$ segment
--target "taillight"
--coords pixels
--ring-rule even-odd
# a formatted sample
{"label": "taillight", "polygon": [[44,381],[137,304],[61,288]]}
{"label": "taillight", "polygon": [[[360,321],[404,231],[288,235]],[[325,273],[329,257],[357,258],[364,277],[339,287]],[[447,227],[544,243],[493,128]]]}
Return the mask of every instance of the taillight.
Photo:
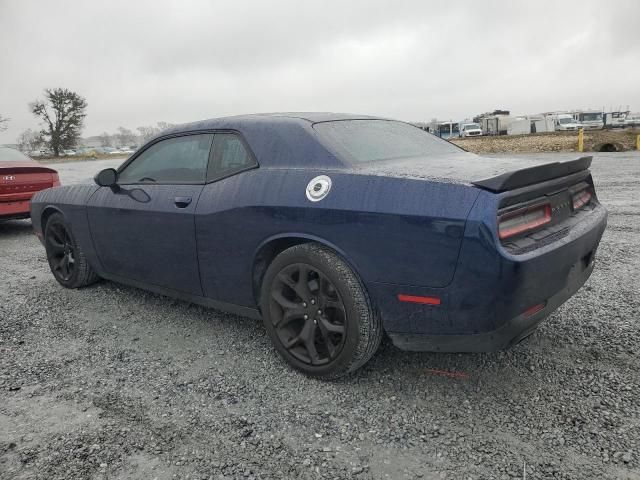
{"label": "taillight", "polygon": [[592,197],[592,192],[588,189],[584,189],[572,195],[573,206],[573,210],[579,209],[585,205],[588,204]]}
{"label": "taillight", "polygon": [[527,207],[511,212],[506,213],[500,216],[498,220],[498,233],[500,239],[508,238],[539,227],[548,223],[551,221],[552,214],[551,205],[547,204],[538,205]]}
{"label": "taillight", "polygon": [[53,187],[62,185],[61,184],[61,182],[60,182],[58,173],[53,173],[52,176],[52,185]]}

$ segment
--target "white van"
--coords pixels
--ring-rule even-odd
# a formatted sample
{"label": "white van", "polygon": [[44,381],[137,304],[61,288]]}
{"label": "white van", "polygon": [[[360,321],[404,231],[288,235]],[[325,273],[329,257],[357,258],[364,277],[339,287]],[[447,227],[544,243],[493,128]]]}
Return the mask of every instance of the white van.
{"label": "white van", "polygon": [[463,123],[461,122],[459,126],[459,137],[463,137],[480,136],[482,135],[482,131],[480,125],[477,123]]}
{"label": "white van", "polygon": [[555,114],[553,116],[554,126],[556,131],[573,131],[582,128],[582,125],[574,119],[573,115],[569,114]]}

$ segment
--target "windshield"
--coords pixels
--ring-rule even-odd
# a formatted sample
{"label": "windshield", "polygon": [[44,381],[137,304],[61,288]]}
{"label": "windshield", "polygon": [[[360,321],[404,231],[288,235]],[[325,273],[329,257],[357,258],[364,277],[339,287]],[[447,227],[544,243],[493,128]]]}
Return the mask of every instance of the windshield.
{"label": "windshield", "polygon": [[563,125],[568,124],[574,123],[574,122],[573,118],[559,118],[558,121],[558,123]]}
{"label": "windshield", "polygon": [[361,163],[403,158],[431,156],[452,153],[459,153],[460,149],[452,144],[409,124],[395,121],[381,120],[346,120],[315,123],[313,127],[318,133],[328,141],[331,146],[347,156],[349,160],[355,163]]}
{"label": "windshield", "polygon": [[30,160],[28,157],[19,151],[12,148],[0,147],[0,162],[7,161],[5,162],[17,161],[21,161]]}
{"label": "windshield", "polygon": [[473,124],[465,124],[463,127],[464,130],[479,129],[480,129],[480,125],[475,123],[471,123]]}
{"label": "windshield", "polygon": [[583,121],[601,121],[602,119],[602,114],[600,113],[583,113],[582,116]]}

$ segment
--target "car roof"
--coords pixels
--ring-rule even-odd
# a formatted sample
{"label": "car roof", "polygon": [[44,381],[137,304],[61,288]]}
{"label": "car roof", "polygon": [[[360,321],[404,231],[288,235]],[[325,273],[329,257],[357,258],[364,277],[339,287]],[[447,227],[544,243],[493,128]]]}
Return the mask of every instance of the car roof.
{"label": "car roof", "polygon": [[263,113],[247,114],[214,118],[178,125],[168,130],[172,132],[183,131],[187,131],[194,128],[199,130],[208,128],[215,129],[222,125],[236,124],[237,125],[249,124],[257,122],[276,124],[297,123],[304,122],[310,124],[321,122],[345,120],[366,119],[384,119],[381,117],[343,113],[323,112],[273,112],[269,113]]}
{"label": "car roof", "polygon": [[32,159],[28,156],[19,150],[11,147],[4,146],[0,146],[0,160],[5,161],[32,161]]}
{"label": "car roof", "polygon": [[348,163],[326,147],[312,127],[314,123],[334,121],[363,119],[364,120],[389,120],[381,117],[341,113],[323,112],[275,112],[273,113],[262,113],[215,118],[193,122],[175,126],[161,133],[160,136],[211,130],[231,130],[240,132],[252,150],[261,166],[277,168],[311,168],[340,169],[348,167]]}

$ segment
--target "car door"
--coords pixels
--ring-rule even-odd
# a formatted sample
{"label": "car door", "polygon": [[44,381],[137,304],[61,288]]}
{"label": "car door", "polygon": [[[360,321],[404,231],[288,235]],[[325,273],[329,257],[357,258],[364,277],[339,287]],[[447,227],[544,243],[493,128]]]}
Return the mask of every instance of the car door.
{"label": "car door", "polygon": [[255,251],[247,246],[255,235],[250,206],[238,202],[239,198],[246,197],[242,193],[256,188],[255,180],[251,180],[252,174],[259,165],[249,146],[239,134],[230,132],[216,132],[207,177],[207,184],[204,188],[196,213],[196,230],[201,277],[204,295],[209,298],[239,305],[249,305],[253,299],[251,285],[251,271],[247,272],[247,262],[250,266]]}
{"label": "car door", "polygon": [[109,274],[190,294],[201,295],[202,291],[199,274],[196,245],[194,212],[205,182],[213,134],[206,133],[177,136],[163,139],[151,145],[119,169],[116,188],[102,187],[93,194],[88,203],[88,218],[95,249],[104,270]]}

